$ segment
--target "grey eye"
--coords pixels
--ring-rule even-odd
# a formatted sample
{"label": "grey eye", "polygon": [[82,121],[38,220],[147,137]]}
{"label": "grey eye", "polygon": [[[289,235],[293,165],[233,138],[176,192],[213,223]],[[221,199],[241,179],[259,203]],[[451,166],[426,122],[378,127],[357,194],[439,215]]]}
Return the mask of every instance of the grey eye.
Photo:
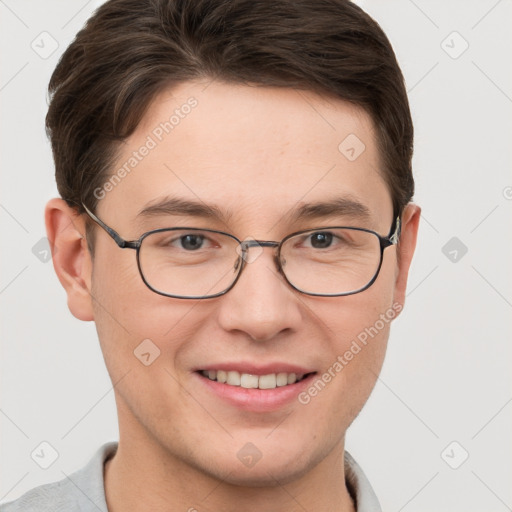
{"label": "grey eye", "polygon": [[319,232],[311,235],[311,243],[312,247],[317,248],[325,248],[330,246],[332,242],[333,237],[332,233],[326,232]]}
{"label": "grey eye", "polygon": [[201,248],[203,244],[205,236],[200,235],[188,234],[180,237],[180,241],[183,248],[189,250],[196,250]]}

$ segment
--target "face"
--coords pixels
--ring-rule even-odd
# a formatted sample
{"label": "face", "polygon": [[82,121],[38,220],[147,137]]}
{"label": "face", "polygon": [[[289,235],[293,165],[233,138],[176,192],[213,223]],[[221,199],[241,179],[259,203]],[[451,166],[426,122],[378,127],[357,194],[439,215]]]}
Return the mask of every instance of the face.
{"label": "face", "polygon": [[[276,268],[273,247],[255,248],[234,288],[221,297],[199,300],[170,298],[156,294],[144,284],[138,272],[134,250],[121,250],[103,230],[96,228],[91,280],[91,306],[106,364],[115,387],[121,438],[130,438],[173,460],[178,460],[209,475],[239,484],[262,485],[276,477],[282,482],[291,481],[342,451],[345,432],[370,394],[382,365],[391,322],[400,310],[410,258],[406,253],[398,265],[396,245],[385,249],[381,272],[372,286],[359,294],[337,297],[310,297],[291,288]],[[130,171],[101,189],[97,215],[128,241],[154,229],[178,226],[207,228],[231,233],[238,238],[279,241],[292,232],[324,226],[352,226],[370,229],[386,237],[394,223],[390,193],[383,179],[372,121],[364,111],[339,100],[328,100],[309,92],[218,83],[186,82],[157,96],[134,134],[123,145],[114,171],[128,162]],[[257,382],[273,382],[272,373],[281,384],[294,374],[303,380],[271,389],[248,389],[208,379],[203,370],[256,375],[271,375]],[[217,208],[217,216],[160,208],[145,216],[139,212],[171,197]],[[358,207],[298,218],[294,214],[305,205],[339,200],[358,202],[368,211],[364,217]],[[134,353],[146,353],[145,365]]]}

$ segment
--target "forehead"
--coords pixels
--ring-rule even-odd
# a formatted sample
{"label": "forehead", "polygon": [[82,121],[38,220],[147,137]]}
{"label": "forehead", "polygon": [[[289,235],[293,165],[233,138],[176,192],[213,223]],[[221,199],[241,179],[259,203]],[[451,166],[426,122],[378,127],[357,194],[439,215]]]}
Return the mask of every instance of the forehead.
{"label": "forehead", "polygon": [[124,218],[134,219],[146,205],[170,196],[214,204],[229,213],[235,222],[240,220],[270,224],[278,218],[291,218],[290,211],[304,204],[346,196],[362,203],[373,213],[374,220],[391,218],[391,199],[382,176],[372,120],[365,111],[344,101],[323,97],[309,91],[222,83],[215,82],[186,82],[160,93],[154,100],[134,133],[125,141],[112,172],[124,167],[123,177],[109,192],[101,208],[122,211]]}

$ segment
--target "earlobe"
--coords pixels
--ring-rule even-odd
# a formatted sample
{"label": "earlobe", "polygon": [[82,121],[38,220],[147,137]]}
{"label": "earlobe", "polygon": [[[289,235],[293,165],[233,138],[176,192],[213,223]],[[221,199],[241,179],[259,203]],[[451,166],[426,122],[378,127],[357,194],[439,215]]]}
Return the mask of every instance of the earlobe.
{"label": "earlobe", "polygon": [[85,237],[85,224],[82,217],[62,199],[56,198],[48,202],[45,209],[45,220],[47,236],[52,250],[52,257],[54,268],[59,279],[67,294],[69,310],[77,318],[84,321],[90,321],[94,319],[92,304],[92,298],[90,293],[91,287],[92,262]]}
{"label": "earlobe", "polygon": [[417,204],[409,203],[405,208],[402,217],[402,226],[400,238],[397,248],[397,268],[395,284],[394,302],[400,304],[403,308],[405,301],[408,274],[414,253],[416,245],[421,209]]}

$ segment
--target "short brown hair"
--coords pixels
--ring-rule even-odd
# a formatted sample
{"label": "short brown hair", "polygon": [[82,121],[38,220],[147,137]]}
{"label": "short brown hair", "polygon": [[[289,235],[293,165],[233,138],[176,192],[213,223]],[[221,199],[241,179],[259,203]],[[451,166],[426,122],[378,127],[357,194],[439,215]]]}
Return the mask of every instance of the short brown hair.
{"label": "short brown hair", "polygon": [[346,100],[365,109],[375,122],[384,178],[390,190],[395,215],[400,214],[413,195],[414,187],[411,165],[413,145],[413,128],[404,80],[390,43],[378,24],[354,3],[344,0],[109,0],[96,11],[63,54],[49,82],[50,105],[46,119],[47,133],[51,141],[59,193],[70,205],[82,212],[82,202],[94,211],[98,201],[93,192],[111,172],[120,142],[134,132],[154,97],[164,89],[188,80],[204,78],[230,82],[294,88],[312,91]]}

